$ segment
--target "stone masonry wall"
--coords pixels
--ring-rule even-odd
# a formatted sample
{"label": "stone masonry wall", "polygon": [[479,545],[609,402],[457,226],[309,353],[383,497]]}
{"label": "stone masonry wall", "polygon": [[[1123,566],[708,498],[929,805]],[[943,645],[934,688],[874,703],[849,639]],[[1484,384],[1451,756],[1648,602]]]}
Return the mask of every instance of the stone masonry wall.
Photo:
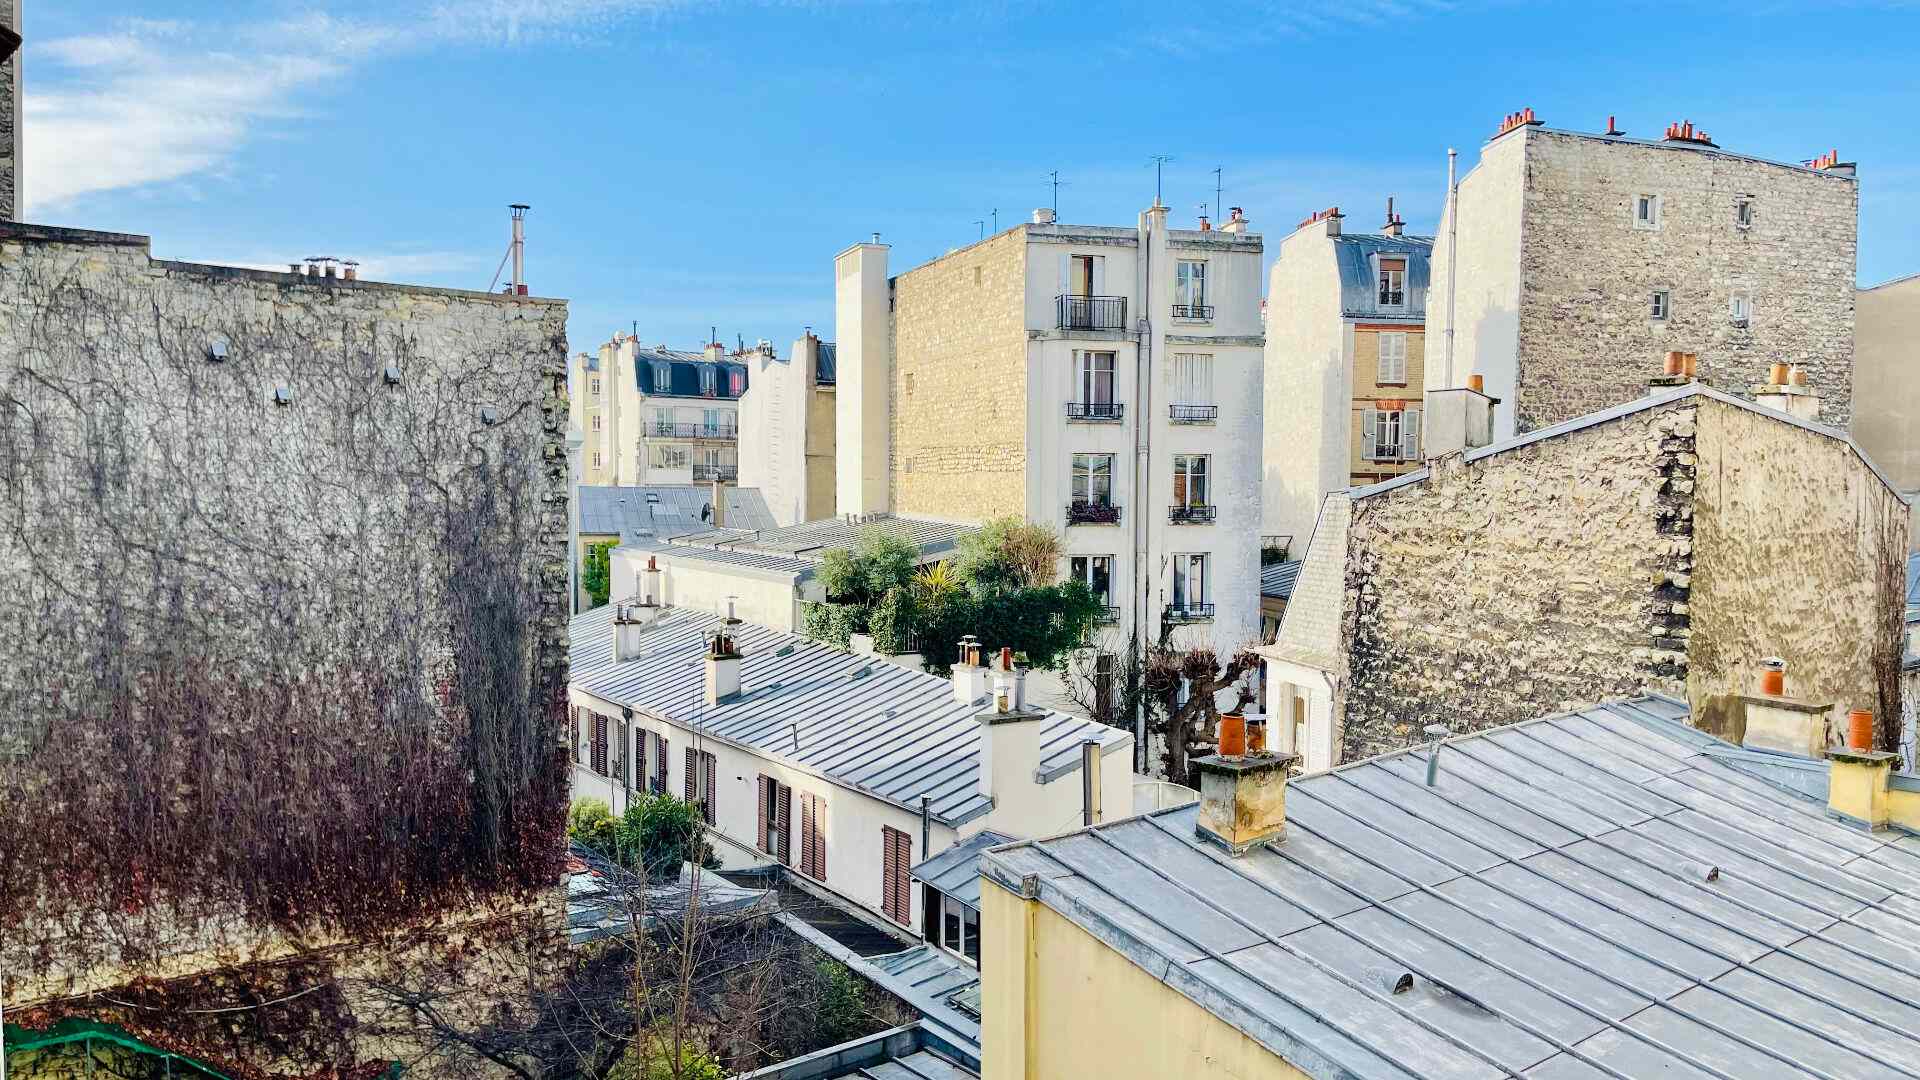
{"label": "stone masonry wall", "polygon": [[[20,214],[19,181],[21,167],[20,140],[21,57],[17,53],[0,65],[0,220],[12,220]],[[0,0],[0,24],[18,32],[20,27],[19,0]]]}
{"label": "stone masonry wall", "polygon": [[[432,919],[521,903],[557,881],[566,790],[565,750],[567,477],[564,303],[153,261],[143,237],[0,224],[0,377],[0,836],[0,961],[8,1007],[113,987],[200,954],[233,963],[285,952],[288,940],[361,941]],[[196,930],[174,953],[158,946],[181,926]]]}
{"label": "stone masonry wall", "polygon": [[1653,409],[1473,462],[1454,457],[1438,461],[1432,478],[1353,501],[1346,549],[1344,627],[1348,664],[1338,747],[1347,761],[1420,742],[1425,724],[1495,726],[1651,687],[1677,693],[1685,687],[1684,645],[1672,636],[1671,611],[1683,597],[1691,559],[1684,516],[1694,409],[1685,403]]}
{"label": "stone masonry wall", "polygon": [[1908,519],[1907,506],[1872,472],[1848,443],[1719,402],[1707,401],[1700,408],[1698,488],[1694,512],[1697,567],[1691,580],[1691,643],[1687,694],[1697,710],[1711,695],[1754,692],[1763,657],[1779,656],[1788,662],[1787,692],[1794,696],[1847,708],[1872,708],[1880,720],[1880,747],[1892,750],[1898,731]]}
{"label": "stone masonry wall", "polygon": [[[1702,377],[1723,390],[1743,396],[1775,360],[1802,364],[1823,396],[1822,421],[1844,428],[1850,418],[1859,184],[1837,173],[1767,163],[1704,149],[1613,141],[1563,132],[1525,129],[1526,153],[1518,349],[1517,430],[1523,433],[1639,397],[1668,349],[1698,352]],[[1660,198],[1659,228],[1635,227],[1634,199],[1644,193]],[[1751,297],[1750,326],[1736,327],[1729,314],[1734,294]],[[1743,230],[1735,224],[1735,197],[1754,199],[1753,223]],[[1649,317],[1654,291],[1668,291],[1672,310],[1663,321]]]}
{"label": "stone masonry wall", "polygon": [[894,286],[893,508],[898,512],[968,520],[1023,514],[1026,506],[1027,346],[1025,303],[1026,230],[1016,228],[898,276]]}

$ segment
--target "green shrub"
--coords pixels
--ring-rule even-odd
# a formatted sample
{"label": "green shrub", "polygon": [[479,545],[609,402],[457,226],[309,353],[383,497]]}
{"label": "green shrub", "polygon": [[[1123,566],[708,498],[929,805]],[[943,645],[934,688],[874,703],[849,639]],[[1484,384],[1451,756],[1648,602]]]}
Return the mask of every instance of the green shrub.
{"label": "green shrub", "polygon": [[610,567],[610,552],[616,545],[612,542],[589,545],[585,553],[582,586],[590,601],[590,607],[603,606],[609,602],[611,588]]}
{"label": "green shrub", "polygon": [[865,631],[869,621],[867,609],[850,604],[834,603],[814,603],[807,606],[802,618],[802,632],[808,637],[843,650],[849,648],[851,635]]}
{"label": "green shrub", "polygon": [[866,1031],[869,1014],[863,981],[842,963],[829,959],[822,959],[817,966],[820,990],[815,1016],[815,1025],[823,1044],[830,1046],[855,1038]]}
{"label": "green shrub", "polygon": [[635,1041],[608,1072],[606,1080],[727,1080],[727,1072],[705,1048],[690,1038],[683,1042],[679,1056],[681,1065],[676,1071],[671,1037],[665,1035],[648,1034]]}
{"label": "green shrub", "polygon": [[617,855],[616,833],[618,824],[605,801],[597,798],[587,798],[576,802],[569,808],[567,832],[570,839],[611,858]]}
{"label": "green shrub", "polygon": [[919,616],[912,592],[908,588],[896,587],[888,591],[871,613],[869,623],[875,649],[881,653],[897,654],[917,651],[919,639]]}
{"label": "green shrub", "polygon": [[636,795],[617,824],[615,844],[620,863],[655,880],[676,877],[683,861],[710,868],[717,868],[719,863],[705,835],[705,821],[697,805],[667,794]]}
{"label": "green shrub", "polygon": [[833,549],[824,555],[814,574],[830,601],[867,608],[873,606],[892,589],[911,585],[919,556],[918,548],[910,542],[875,525],[863,530],[852,549]]}

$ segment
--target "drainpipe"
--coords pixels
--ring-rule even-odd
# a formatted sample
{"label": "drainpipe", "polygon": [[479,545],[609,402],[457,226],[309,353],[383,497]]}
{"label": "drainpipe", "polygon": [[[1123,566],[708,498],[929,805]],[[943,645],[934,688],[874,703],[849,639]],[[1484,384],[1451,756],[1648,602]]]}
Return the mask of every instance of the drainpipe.
{"label": "drainpipe", "polygon": [[[1134,547],[1133,568],[1134,637],[1136,646],[1144,646],[1148,640],[1147,613],[1149,609],[1143,579],[1147,557],[1147,509],[1146,486],[1150,464],[1151,389],[1153,380],[1150,375],[1154,322],[1151,315],[1154,305],[1152,246],[1154,220],[1150,209],[1139,233],[1142,267],[1140,296],[1142,312],[1136,352],[1136,388],[1140,399],[1134,424],[1135,451],[1132,517]],[[1135,771],[1145,774],[1148,761],[1145,703],[1142,698],[1135,701],[1134,730]]]}
{"label": "drainpipe", "polygon": [[922,794],[920,798],[921,833],[921,860],[930,857],[930,832],[931,826],[930,795]]}
{"label": "drainpipe", "polygon": [[1457,238],[1457,151],[1453,148],[1448,149],[1448,219],[1449,223],[1448,300],[1444,347],[1446,374],[1445,387],[1457,386],[1454,376],[1454,351],[1457,266],[1458,261]]}

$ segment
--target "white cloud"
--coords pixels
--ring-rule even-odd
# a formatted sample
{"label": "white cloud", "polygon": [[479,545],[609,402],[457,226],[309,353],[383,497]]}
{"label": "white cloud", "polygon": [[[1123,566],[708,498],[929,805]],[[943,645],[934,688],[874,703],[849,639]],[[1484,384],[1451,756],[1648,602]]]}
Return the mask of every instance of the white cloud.
{"label": "white cloud", "polygon": [[302,100],[325,91],[353,69],[379,56],[451,45],[503,46],[603,31],[625,17],[671,10],[677,0],[443,0],[383,18],[354,18],[314,12],[283,20],[216,27],[149,20],[127,20],[109,32],[53,39],[28,45],[24,184],[29,214],[43,213],[91,193],[139,188],[218,171],[248,140],[303,115]]}

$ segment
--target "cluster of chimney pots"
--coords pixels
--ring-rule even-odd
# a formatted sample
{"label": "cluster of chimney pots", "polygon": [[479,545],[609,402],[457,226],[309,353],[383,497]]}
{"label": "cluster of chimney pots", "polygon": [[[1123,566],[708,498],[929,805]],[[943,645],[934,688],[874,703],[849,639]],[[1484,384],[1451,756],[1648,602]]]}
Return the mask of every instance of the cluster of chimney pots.
{"label": "cluster of chimney pots", "polygon": [[[1846,732],[1846,745],[1848,749],[1860,752],[1868,752],[1874,749],[1875,719],[1872,710],[1860,709],[1850,709],[1848,715],[1848,722]],[[1763,695],[1771,697],[1786,697],[1784,682],[1786,662],[1776,657],[1762,660],[1760,688]]]}

